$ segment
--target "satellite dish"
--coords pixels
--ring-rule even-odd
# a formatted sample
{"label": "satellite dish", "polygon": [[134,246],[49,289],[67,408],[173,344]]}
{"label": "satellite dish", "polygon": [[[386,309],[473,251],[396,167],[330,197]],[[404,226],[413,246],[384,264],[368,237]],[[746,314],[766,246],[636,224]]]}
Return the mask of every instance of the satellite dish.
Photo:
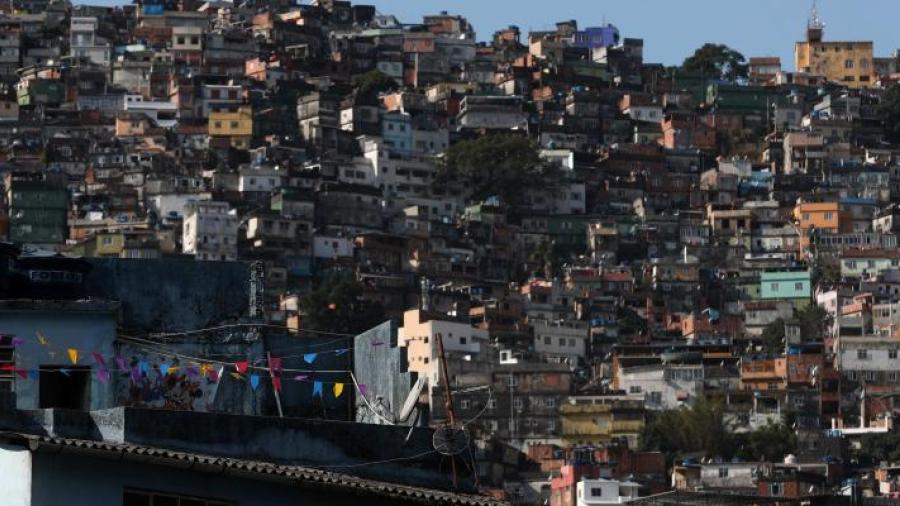
{"label": "satellite dish", "polygon": [[458,455],[468,448],[470,439],[467,431],[463,428],[455,428],[447,426],[436,429],[433,435],[433,444],[435,451],[443,455],[450,456]]}

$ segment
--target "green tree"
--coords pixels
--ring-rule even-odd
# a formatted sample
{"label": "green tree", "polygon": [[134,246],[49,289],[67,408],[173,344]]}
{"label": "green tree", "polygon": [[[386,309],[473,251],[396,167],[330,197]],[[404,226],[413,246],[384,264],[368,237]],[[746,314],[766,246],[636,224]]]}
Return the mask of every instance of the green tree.
{"label": "green tree", "polygon": [[400,87],[395,79],[377,70],[374,70],[366,73],[354,76],[353,81],[354,86],[357,88],[360,95],[376,95],[380,93],[397,90]]}
{"label": "green tree", "polygon": [[786,455],[795,453],[797,449],[797,439],[795,431],[789,426],[783,422],[773,423],[768,423],[749,434],[741,453],[742,457],[749,460],[775,462],[781,461]]}
{"label": "green tree", "polygon": [[725,418],[725,407],[720,401],[707,399],[698,399],[692,406],[659,412],[644,428],[640,437],[640,446],[645,450],[660,451],[666,454],[669,461],[680,455],[689,453],[694,454],[700,453],[707,457],[716,457],[731,458],[734,454],[734,439]]}
{"label": "green tree", "polygon": [[889,142],[900,143],[900,85],[894,85],[886,91],[882,98],[878,113],[884,127],[885,136]]}
{"label": "green tree", "polygon": [[508,133],[497,133],[480,136],[476,139],[461,141],[451,146],[446,152],[438,168],[435,184],[443,184],[449,181],[465,181],[472,191],[472,198],[478,200],[493,196],[500,196],[508,205],[516,205],[523,189],[544,188],[553,188],[552,179],[558,172],[556,167],[546,163],[540,158],[537,146],[532,140],[525,136]]}
{"label": "green tree", "polygon": [[900,461],[900,433],[896,432],[891,432],[886,434],[868,435],[863,437],[860,442],[859,459],[861,464],[868,465],[876,465],[882,462],[896,463]]}
{"label": "green tree", "polygon": [[797,312],[796,316],[799,322],[800,327],[801,339],[805,342],[811,342],[820,341],[823,337],[825,327],[829,320],[827,312],[820,306],[816,304],[811,304]]}
{"label": "green tree", "polygon": [[557,258],[554,251],[554,244],[550,241],[543,241],[531,251],[528,259],[530,268],[533,274],[540,276],[548,280],[552,280],[555,272],[555,264],[554,260]]}
{"label": "green tree", "polygon": [[684,70],[701,73],[711,77],[725,79],[733,81],[741,77],[748,77],[748,68],[745,58],[741,53],[722,44],[707,43],[695,51],[693,55],[685,59],[682,66]]}
{"label": "green tree", "polygon": [[778,318],[767,325],[763,330],[761,336],[761,340],[764,351],[771,354],[779,354],[784,352],[785,346],[785,322],[782,318]]}
{"label": "green tree", "polygon": [[335,275],[327,278],[308,294],[300,299],[300,309],[303,314],[301,324],[303,329],[324,331],[349,334],[358,334],[383,322],[385,318],[383,309],[380,305],[364,300],[362,288],[352,275]]}

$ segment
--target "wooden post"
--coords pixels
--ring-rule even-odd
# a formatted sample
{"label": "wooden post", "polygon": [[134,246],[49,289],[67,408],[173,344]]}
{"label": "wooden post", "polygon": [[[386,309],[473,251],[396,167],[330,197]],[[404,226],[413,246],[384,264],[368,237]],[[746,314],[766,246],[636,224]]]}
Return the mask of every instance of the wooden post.
{"label": "wooden post", "polygon": [[271,355],[268,351],[266,352],[267,358],[267,368],[269,372],[270,376],[270,381],[272,382],[273,390],[275,396],[276,404],[278,412],[280,418],[284,418],[280,397],[280,393],[276,387],[275,389],[274,375],[271,366]]}

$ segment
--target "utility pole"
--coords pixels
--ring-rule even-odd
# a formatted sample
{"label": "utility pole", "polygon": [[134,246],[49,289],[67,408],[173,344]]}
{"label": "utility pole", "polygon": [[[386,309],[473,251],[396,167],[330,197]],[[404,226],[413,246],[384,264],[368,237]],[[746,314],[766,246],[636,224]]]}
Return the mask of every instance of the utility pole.
{"label": "utility pole", "polygon": [[[445,424],[444,429],[448,435],[451,435],[456,423],[455,411],[449,381],[448,370],[442,337],[442,333],[436,335],[443,379],[445,399],[445,405],[447,412],[448,420]],[[451,455],[451,464],[454,490],[458,485],[455,458]]]}

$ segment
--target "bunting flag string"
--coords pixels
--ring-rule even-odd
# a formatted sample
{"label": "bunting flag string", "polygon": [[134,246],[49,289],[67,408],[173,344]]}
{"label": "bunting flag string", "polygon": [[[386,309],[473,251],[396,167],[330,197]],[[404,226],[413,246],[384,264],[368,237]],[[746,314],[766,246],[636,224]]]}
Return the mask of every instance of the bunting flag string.
{"label": "bunting flag string", "polygon": [[[331,385],[331,393],[335,399],[340,398],[345,391],[346,381],[327,381],[310,375],[353,373],[346,370],[312,370],[283,368],[284,357],[268,357],[267,364],[265,359],[243,360],[231,362],[204,359],[171,352],[156,350],[148,346],[135,344],[136,347],[145,349],[163,356],[170,356],[174,361],[165,361],[153,365],[145,359],[131,359],[131,363],[124,357],[117,355],[104,356],[101,352],[82,350],[75,348],[64,348],[69,361],[74,366],[78,366],[83,355],[92,357],[95,367],[83,367],[87,372],[95,374],[98,382],[106,384],[111,381],[113,372],[121,373],[135,384],[155,372],[161,377],[169,377],[181,369],[189,378],[203,377],[212,382],[221,381],[225,366],[232,366],[236,371],[229,374],[238,381],[247,381],[254,392],[260,388],[261,376],[254,371],[267,371],[271,377],[273,390],[280,393],[283,388],[282,373],[304,373],[289,377],[296,383],[312,381],[312,395],[324,398],[324,385]],[[38,380],[41,372],[58,373],[70,377],[74,371],[68,368],[36,368],[32,369],[18,368],[13,364],[2,364],[0,370],[10,372],[24,380]],[[299,354],[307,364],[313,364],[321,353],[333,353],[337,356],[350,352],[348,348]],[[47,353],[52,357],[57,349],[42,332],[38,331],[35,336],[38,345],[48,348]],[[18,349],[27,343],[26,339],[13,336],[10,343]],[[365,397],[366,391],[364,385],[356,385],[358,392]],[[212,364],[218,364],[218,370]],[[178,360],[183,358],[187,363]],[[372,342],[373,346],[380,344]]]}

